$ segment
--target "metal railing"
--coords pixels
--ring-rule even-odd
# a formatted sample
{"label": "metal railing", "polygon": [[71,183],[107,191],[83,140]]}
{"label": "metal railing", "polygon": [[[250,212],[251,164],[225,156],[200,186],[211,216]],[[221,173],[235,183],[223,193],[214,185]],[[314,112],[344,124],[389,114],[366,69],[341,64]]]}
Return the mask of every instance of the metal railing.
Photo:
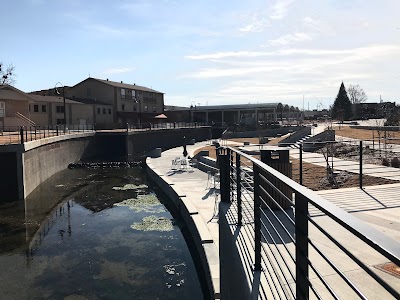
{"label": "metal railing", "polygon": [[92,132],[95,130],[93,125],[69,125],[64,129],[64,125],[54,125],[52,126],[8,126],[3,127],[0,131],[0,145],[15,144],[24,144],[22,143],[40,139],[67,134],[77,133]]}
{"label": "metal railing", "polygon": [[[304,182],[304,165],[310,164],[317,165],[326,170],[324,182],[328,182],[332,188],[337,188],[341,187],[342,179],[337,180],[336,177],[351,176],[358,176],[358,187],[363,188],[365,176],[379,177],[380,183],[395,183],[400,181],[400,139],[369,140],[341,139],[336,141],[310,142],[305,142],[298,145],[298,153],[296,156],[296,150],[291,151],[295,157],[293,161],[294,178],[299,184],[309,185],[309,182]],[[311,179],[315,182],[316,176]],[[326,185],[323,189],[329,188]],[[319,189],[315,185],[314,189]],[[344,172],[347,174],[339,174]]]}
{"label": "metal railing", "polygon": [[[242,259],[242,263],[250,282],[258,281],[258,299],[345,299],[377,297],[384,299],[392,297],[400,299],[397,279],[373,267],[379,262],[388,262],[400,266],[400,244],[389,238],[322,198],[314,192],[290,179],[258,159],[230,147],[222,147],[217,150],[221,184],[221,201],[231,204],[226,215]],[[320,211],[323,216],[311,217],[308,211],[311,207]]]}

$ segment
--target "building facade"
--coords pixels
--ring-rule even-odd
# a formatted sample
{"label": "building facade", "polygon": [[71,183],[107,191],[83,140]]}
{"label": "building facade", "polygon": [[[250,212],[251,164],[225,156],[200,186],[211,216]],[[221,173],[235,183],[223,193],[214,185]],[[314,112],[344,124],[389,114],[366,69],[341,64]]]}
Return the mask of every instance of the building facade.
{"label": "building facade", "polygon": [[113,124],[123,126],[127,123],[133,124],[140,123],[151,122],[156,115],[163,113],[164,107],[164,94],[155,90],[133,84],[128,84],[121,82],[117,82],[89,77],[81,82],[72,87],[68,91],[68,96],[72,99],[89,99],[103,103],[112,106],[112,112]]}

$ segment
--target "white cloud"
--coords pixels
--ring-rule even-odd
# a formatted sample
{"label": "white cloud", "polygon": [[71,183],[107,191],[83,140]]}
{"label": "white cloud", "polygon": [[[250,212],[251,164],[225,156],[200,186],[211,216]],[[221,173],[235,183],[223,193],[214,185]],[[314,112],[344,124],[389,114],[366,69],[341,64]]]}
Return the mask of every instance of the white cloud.
{"label": "white cloud", "polygon": [[295,1],[293,0],[278,0],[273,7],[273,11],[271,15],[270,14],[270,18],[276,20],[282,19],[287,16],[289,6]]}
{"label": "white cloud", "polygon": [[102,73],[106,75],[118,74],[127,73],[131,72],[135,70],[135,68],[127,67],[121,67],[119,68],[111,68],[103,71]]}
{"label": "white cloud", "polygon": [[312,37],[306,33],[300,32],[301,33],[297,33],[280,36],[279,38],[271,40],[268,40],[268,44],[272,46],[283,46],[299,42],[308,41],[312,40]]}
{"label": "white cloud", "polygon": [[270,26],[270,21],[265,18],[266,17],[261,17],[257,15],[253,15],[252,19],[250,23],[240,28],[239,31],[244,33],[253,32],[263,32],[266,27]]}
{"label": "white cloud", "polygon": [[[202,79],[231,77],[256,76],[256,74],[265,74],[277,76],[277,74],[284,74],[287,76],[301,76],[304,74],[311,74],[314,76],[323,75],[331,71],[332,73],[341,72],[345,74],[350,71],[353,74],[352,68],[366,67],[366,62],[368,62],[368,66],[374,63],[378,64],[384,57],[386,59],[391,56],[395,57],[400,50],[400,45],[369,45],[371,46],[349,49],[290,49],[271,52],[249,52],[245,51],[233,52],[221,52],[209,55],[187,56],[186,58],[198,60],[209,60],[213,63],[212,67],[206,66],[183,76],[185,78],[200,78]],[[360,78],[365,72],[360,71]],[[249,60],[243,60],[243,58],[253,58]]]}

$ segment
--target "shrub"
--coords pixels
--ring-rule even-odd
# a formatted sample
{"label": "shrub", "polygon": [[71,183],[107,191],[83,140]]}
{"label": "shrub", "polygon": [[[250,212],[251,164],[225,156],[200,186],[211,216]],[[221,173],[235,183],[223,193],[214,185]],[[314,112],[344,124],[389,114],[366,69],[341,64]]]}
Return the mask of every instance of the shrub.
{"label": "shrub", "polygon": [[390,166],[390,163],[388,159],[384,158],[382,158],[382,165],[386,166]]}
{"label": "shrub", "polygon": [[400,162],[399,158],[395,157],[393,158],[392,158],[391,162],[391,166],[396,168],[400,168]]}

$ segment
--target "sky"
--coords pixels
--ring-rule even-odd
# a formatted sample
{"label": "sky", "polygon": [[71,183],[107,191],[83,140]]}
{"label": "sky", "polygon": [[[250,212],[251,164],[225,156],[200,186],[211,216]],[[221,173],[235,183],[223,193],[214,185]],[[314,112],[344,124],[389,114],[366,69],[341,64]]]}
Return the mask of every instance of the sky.
{"label": "sky", "polygon": [[383,100],[400,102],[400,0],[246,0],[112,0],[1,0],[0,12],[3,28],[0,40],[0,61],[15,66],[15,87],[27,92],[54,87],[57,82],[71,87],[89,76],[145,86],[163,92],[166,105],[188,106],[280,102],[306,109],[327,108],[334,102],[342,80],[347,88],[351,84],[359,84],[367,94],[369,102],[378,102],[381,96]]}

